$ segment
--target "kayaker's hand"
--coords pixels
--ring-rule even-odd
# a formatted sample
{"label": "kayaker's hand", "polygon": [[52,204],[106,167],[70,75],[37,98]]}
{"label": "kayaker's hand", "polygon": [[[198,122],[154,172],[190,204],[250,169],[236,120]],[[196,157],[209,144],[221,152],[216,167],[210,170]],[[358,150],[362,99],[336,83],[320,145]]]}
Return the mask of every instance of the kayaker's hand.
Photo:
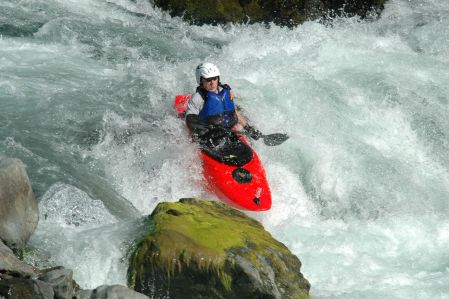
{"label": "kayaker's hand", "polygon": [[205,125],[198,126],[195,128],[194,133],[198,135],[200,137],[202,137],[214,131],[222,129],[222,127],[218,125],[208,124],[203,124]]}
{"label": "kayaker's hand", "polygon": [[186,116],[186,121],[187,125],[194,135],[201,137],[207,134],[211,130],[215,128],[215,126],[208,123],[204,121],[199,119],[198,115],[195,115],[191,114]]}
{"label": "kayaker's hand", "polygon": [[258,140],[263,134],[258,130],[249,125],[246,125],[244,128],[244,129],[249,135],[249,136],[255,140]]}
{"label": "kayaker's hand", "polygon": [[206,125],[199,125],[195,127],[193,131],[193,135],[194,134],[198,136],[201,137],[205,135],[209,132],[209,127]]}

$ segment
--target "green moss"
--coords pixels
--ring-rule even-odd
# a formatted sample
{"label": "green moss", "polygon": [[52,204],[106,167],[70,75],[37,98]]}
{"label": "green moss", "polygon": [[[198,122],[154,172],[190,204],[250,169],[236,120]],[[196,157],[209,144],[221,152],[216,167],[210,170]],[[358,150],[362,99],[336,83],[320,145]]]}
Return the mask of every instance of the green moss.
{"label": "green moss", "polygon": [[[249,242],[254,248],[272,246],[274,250],[283,251],[287,249],[281,242],[273,242],[273,239],[269,233],[265,231],[260,223],[248,217],[244,214],[219,203],[199,200],[201,201],[194,201],[194,205],[188,205],[181,203],[163,203],[159,205],[152,215],[156,215],[153,220],[156,228],[154,234],[158,236],[158,242],[166,245],[173,244],[171,247],[174,251],[178,251],[176,247],[179,244],[192,256],[196,256],[198,252],[198,248],[201,248],[201,256],[209,254],[212,256],[224,258],[226,250],[231,248],[246,247]],[[187,242],[191,243],[192,247],[186,247],[184,243],[179,243],[175,242],[181,238]],[[171,210],[176,210],[182,214],[181,216],[175,216],[165,211]],[[229,213],[222,213],[224,209]],[[188,252],[193,249],[196,252]]]}
{"label": "green moss", "polygon": [[[208,201],[189,199],[184,199],[177,203],[160,203],[146,221],[153,226],[141,239],[136,246],[130,261],[130,269],[128,273],[128,286],[143,292],[148,288],[148,281],[159,281],[155,285],[161,288],[176,285],[178,289],[191,288],[199,294],[228,293],[228,298],[233,298],[232,293],[241,291],[237,289],[242,282],[248,280],[247,273],[236,264],[235,257],[239,256],[251,263],[253,271],[266,275],[267,262],[279,276],[279,284],[286,288],[295,281],[303,279],[304,283],[299,281],[299,285],[305,288],[307,295],[309,285],[299,272],[300,262],[283,244],[273,239],[260,223],[240,212],[221,203]],[[288,275],[292,265],[297,267],[292,275]],[[285,258],[290,265],[286,266]]]}
{"label": "green moss", "polygon": [[29,256],[31,256],[35,254],[35,249],[31,247],[25,247],[18,249],[14,249],[13,251],[16,257],[22,261]]}

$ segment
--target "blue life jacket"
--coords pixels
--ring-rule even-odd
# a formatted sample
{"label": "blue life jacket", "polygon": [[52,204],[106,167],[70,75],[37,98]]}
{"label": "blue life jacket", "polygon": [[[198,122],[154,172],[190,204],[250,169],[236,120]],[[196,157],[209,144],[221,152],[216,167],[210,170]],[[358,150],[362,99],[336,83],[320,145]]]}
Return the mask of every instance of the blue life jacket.
{"label": "blue life jacket", "polygon": [[202,96],[204,100],[204,104],[202,109],[198,115],[200,119],[208,122],[214,124],[219,124],[227,128],[231,128],[233,126],[237,124],[237,117],[235,111],[235,105],[231,98],[231,91],[230,87],[226,85],[222,85],[221,91],[217,93],[207,91],[203,89],[199,88],[197,90]]}

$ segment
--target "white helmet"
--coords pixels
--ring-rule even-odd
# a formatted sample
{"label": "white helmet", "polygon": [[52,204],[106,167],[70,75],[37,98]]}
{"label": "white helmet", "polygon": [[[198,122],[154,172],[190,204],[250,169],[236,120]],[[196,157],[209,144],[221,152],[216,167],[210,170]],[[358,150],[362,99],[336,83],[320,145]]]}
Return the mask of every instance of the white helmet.
{"label": "white helmet", "polygon": [[196,71],[196,79],[198,84],[200,85],[201,83],[201,77],[205,78],[205,79],[213,77],[220,76],[220,74],[219,70],[217,66],[211,63],[202,63],[197,66]]}

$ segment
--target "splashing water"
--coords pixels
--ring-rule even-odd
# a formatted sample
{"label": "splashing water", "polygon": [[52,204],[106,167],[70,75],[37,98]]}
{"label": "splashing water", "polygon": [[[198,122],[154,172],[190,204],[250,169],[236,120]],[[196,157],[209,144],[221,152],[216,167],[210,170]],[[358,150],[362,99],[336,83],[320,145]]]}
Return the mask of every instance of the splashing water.
{"label": "splashing water", "polygon": [[146,1],[113,1],[87,0],[77,1],[5,0],[0,5],[0,153],[24,160],[40,204],[41,221],[30,244],[50,253],[50,264],[60,264],[73,269],[75,278],[84,289],[102,284],[125,283],[127,245],[140,229],[139,217],[148,214],[160,201],[175,201],[182,197],[214,198],[201,185],[200,162],[187,136],[185,126],[171,111],[174,94],[193,92],[195,87],[194,66],[206,59],[219,65],[223,80],[231,85],[244,114],[264,133],[287,132],[291,138],[279,147],[266,147],[260,142],[252,143],[264,163],[273,195],[273,208],[269,212],[250,215],[260,220],[273,236],[285,243],[303,262],[302,272],[311,281],[313,298],[446,298],[449,291],[447,248],[449,244],[449,207],[446,202],[449,194],[449,124],[448,120],[449,72],[449,4],[441,0],[390,0],[379,20],[337,19],[330,25],[308,22],[292,30],[270,25],[191,26],[156,9]]}

